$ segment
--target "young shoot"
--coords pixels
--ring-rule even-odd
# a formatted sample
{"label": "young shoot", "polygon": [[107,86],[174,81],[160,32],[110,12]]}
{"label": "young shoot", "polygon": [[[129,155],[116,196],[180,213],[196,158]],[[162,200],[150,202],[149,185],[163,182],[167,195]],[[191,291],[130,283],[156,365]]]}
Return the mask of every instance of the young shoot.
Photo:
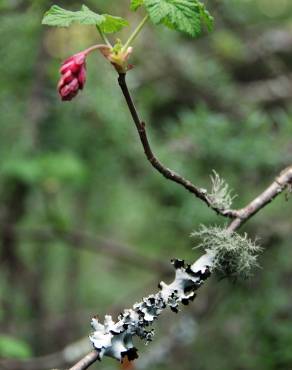
{"label": "young shoot", "polygon": [[[99,14],[93,11],[83,4],[80,10],[74,11],[64,9],[57,5],[53,5],[45,14],[42,22],[44,25],[60,27],[69,27],[73,23],[78,23],[82,25],[94,25],[101,38],[103,44],[95,45],[68,58],[62,65],[60,70],[61,76],[58,86],[59,95],[63,101],[68,101],[73,99],[79,91],[83,89],[86,79],[86,57],[89,53],[88,51],[98,50],[114,67],[119,74],[125,74],[134,67],[128,62],[130,56],[133,52],[133,44],[149,20],[155,25],[162,25],[174,30],[186,33],[190,36],[195,37],[201,33],[202,27],[204,23],[209,31],[212,27],[213,23],[213,19],[201,1],[197,0],[153,0],[130,0],[130,10],[137,11],[140,7],[144,15],[141,21],[125,42],[117,38],[113,46],[108,38],[107,34],[114,34],[122,30],[124,27],[129,26],[129,22],[123,18],[106,14]],[[70,65],[66,66],[69,61]]]}

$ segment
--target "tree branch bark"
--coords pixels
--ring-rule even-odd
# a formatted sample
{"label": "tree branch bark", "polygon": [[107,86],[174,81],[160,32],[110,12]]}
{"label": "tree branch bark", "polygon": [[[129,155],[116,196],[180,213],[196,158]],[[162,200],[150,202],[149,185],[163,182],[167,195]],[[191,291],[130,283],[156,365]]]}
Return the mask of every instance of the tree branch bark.
{"label": "tree branch bark", "polygon": [[85,370],[88,368],[95,362],[99,359],[99,354],[97,350],[94,350],[89,353],[76,364],[72,367],[71,366],[70,370]]}
{"label": "tree branch bark", "polygon": [[134,247],[116,241],[112,239],[105,238],[86,231],[67,230],[61,231],[57,231],[48,227],[32,228],[31,229],[25,228],[17,227],[12,229],[23,238],[34,239],[38,241],[45,242],[59,238],[71,246],[80,250],[80,251],[84,250],[96,253],[103,253],[125,263],[131,263],[145,270],[154,270],[167,275],[171,271],[167,263],[164,263],[159,260],[142,254]]}

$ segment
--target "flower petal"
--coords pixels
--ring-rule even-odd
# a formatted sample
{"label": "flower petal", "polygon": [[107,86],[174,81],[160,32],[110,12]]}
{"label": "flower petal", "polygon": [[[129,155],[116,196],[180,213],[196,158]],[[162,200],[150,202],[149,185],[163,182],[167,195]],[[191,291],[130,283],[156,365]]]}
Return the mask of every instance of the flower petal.
{"label": "flower petal", "polygon": [[76,78],[71,81],[71,82],[60,89],[59,92],[62,99],[63,100],[70,100],[77,95],[79,88],[79,86],[78,79]]}

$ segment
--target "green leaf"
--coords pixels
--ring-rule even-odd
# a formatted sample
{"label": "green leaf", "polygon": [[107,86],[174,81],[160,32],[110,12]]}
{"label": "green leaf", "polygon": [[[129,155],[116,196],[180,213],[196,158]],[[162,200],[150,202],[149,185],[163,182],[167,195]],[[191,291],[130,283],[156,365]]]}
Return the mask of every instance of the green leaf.
{"label": "green leaf", "polygon": [[29,346],[23,341],[9,336],[1,335],[0,336],[0,357],[11,357],[19,359],[25,359],[31,357],[32,353],[32,352]]}
{"label": "green leaf", "polygon": [[154,24],[163,24],[168,27],[188,34],[192,36],[197,36],[201,31],[203,21],[209,30],[212,28],[213,22],[213,18],[206,9],[204,5],[198,0],[144,0],[144,4],[149,14],[150,18]]}
{"label": "green leaf", "polygon": [[73,185],[78,185],[85,181],[87,176],[86,168],[83,162],[77,157],[69,153],[47,153],[37,157],[21,157],[7,158],[0,167],[0,171],[1,175],[7,178],[11,178],[18,179],[29,185],[40,185],[52,181],[56,183],[69,183]]}
{"label": "green leaf", "polygon": [[201,18],[206,25],[208,30],[208,31],[212,31],[214,23],[214,19],[204,5],[205,4],[200,4],[200,10]]}
{"label": "green leaf", "polygon": [[1,175],[7,178],[11,178],[20,180],[25,183],[29,185],[33,185],[37,183],[40,179],[41,173],[38,163],[35,159],[27,158],[22,158],[17,157],[13,158],[9,158],[1,165],[0,169]]}
{"label": "green leaf", "polygon": [[83,5],[80,11],[69,11],[62,8],[54,4],[50,9],[50,10],[46,12],[42,21],[42,24],[51,26],[64,27],[69,27],[73,22],[77,22],[84,25],[95,25],[99,26],[101,30],[105,33],[111,33],[116,32],[128,25],[128,22],[122,18],[109,15],[105,14],[101,15],[94,12],[90,10],[87,6]]}
{"label": "green leaf", "polygon": [[101,16],[105,17],[105,21],[100,24],[99,26],[103,33],[112,33],[117,32],[123,28],[123,27],[128,26],[128,22],[122,18],[121,17],[117,17],[105,14]]}
{"label": "green leaf", "polygon": [[144,4],[144,0],[131,0],[131,3],[130,8],[132,11],[136,11],[138,8]]}

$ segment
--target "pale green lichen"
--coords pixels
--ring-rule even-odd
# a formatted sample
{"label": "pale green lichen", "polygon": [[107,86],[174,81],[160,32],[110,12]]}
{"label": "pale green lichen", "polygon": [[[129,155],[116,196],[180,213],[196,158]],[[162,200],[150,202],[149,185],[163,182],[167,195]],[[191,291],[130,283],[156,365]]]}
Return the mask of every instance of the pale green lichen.
{"label": "pale green lichen", "polygon": [[226,210],[230,209],[234,199],[237,196],[232,194],[232,191],[229,186],[224,179],[221,178],[218,173],[214,170],[213,171],[213,175],[210,176],[212,184],[211,192],[207,195],[210,201],[212,206],[220,210]]}
{"label": "pale green lichen", "polygon": [[251,276],[253,268],[258,267],[257,258],[259,253],[262,249],[257,243],[248,238],[247,234],[241,235],[235,232],[231,232],[226,229],[215,226],[211,227],[201,226],[199,230],[194,232],[192,236],[197,237],[202,241],[197,247],[202,247],[207,251],[211,251],[214,255],[213,266],[213,270],[217,271],[222,276],[247,278]]}

